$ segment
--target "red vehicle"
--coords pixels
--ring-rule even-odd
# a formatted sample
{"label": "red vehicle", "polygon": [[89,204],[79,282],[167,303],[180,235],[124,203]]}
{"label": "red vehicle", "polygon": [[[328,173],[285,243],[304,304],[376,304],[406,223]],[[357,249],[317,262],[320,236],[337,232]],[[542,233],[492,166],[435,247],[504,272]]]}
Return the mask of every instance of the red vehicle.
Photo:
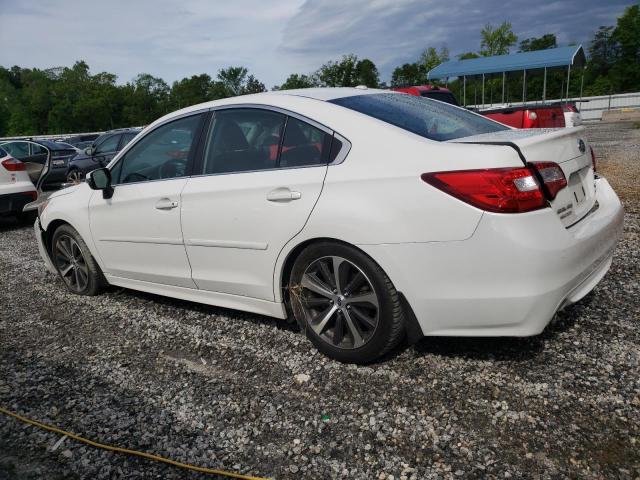
{"label": "red vehicle", "polygon": [[393,91],[407,93],[412,95],[425,97],[437,100],[454,105],[459,106],[459,104],[453,94],[449,89],[432,85],[423,85],[419,86],[395,87],[390,88]]}
{"label": "red vehicle", "polygon": [[[540,104],[536,105],[513,106],[494,108],[483,110],[473,110],[480,114],[504,124],[517,128],[561,128],[565,127],[565,119],[562,105],[558,104]],[[390,89],[394,91],[403,92],[408,94],[430,98],[459,106],[459,104],[453,94],[449,89],[432,85],[422,85],[418,86],[396,87]]]}
{"label": "red vehicle", "polygon": [[514,106],[495,108],[477,111],[481,114],[499,122],[517,128],[561,128],[565,127],[565,121],[563,107],[558,104],[540,104],[538,105],[532,105]]}

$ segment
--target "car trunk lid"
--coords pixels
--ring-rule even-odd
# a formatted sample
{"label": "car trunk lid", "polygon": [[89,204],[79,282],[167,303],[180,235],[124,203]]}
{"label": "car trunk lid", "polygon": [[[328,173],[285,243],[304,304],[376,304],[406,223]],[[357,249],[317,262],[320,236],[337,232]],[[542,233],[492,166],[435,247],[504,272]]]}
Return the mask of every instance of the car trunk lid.
{"label": "car trunk lid", "polygon": [[580,220],[592,209],[595,203],[595,195],[594,174],[589,146],[585,138],[584,128],[549,129],[509,130],[467,137],[450,141],[457,143],[467,143],[508,145],[515,149],[524,163],[533,162],[555,162],[560,166],[567,180],[567,187],[559,191],[557,195],[550,204],[560,219],[563,225],[567,228]]}

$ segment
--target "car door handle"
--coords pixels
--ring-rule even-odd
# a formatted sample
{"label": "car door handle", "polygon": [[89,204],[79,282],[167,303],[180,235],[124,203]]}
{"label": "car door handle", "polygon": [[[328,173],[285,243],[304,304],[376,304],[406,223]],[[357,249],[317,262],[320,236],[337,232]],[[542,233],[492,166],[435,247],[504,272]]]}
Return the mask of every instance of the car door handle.
{"label": "car door handle", "polygon": [[161,210],[170,210],[179,206],[177,201],[172,201],[168,198],[162,198],[156,203],[155,208]]}
{"label": "car door handle", "polygon": [[293,191],[288,188],[283,187],[273,190],[267,194],[267,200],[274,202],[288,202],[293,200],[297,200],[301,198],[301,192]]}

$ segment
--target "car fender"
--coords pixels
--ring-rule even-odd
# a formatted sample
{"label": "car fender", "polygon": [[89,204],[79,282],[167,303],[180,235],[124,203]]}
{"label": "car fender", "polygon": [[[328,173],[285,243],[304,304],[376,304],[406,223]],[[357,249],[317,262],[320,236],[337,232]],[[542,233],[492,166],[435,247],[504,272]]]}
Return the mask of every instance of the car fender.
{"label": "car fender", "polygon": [[90,229],[89,216],[89,202],[91,198],[96,192],[90,189],[86,182],[81,184],[62,190],[51,196],[48,201],[46,208],[42,211],[39,218],[41,227],[48,234],[52,234],[48,231],[52,223],[59,221],[69,224],[77,231],[85,242],[94,258],[104,273],[104,263],[98,252]]}

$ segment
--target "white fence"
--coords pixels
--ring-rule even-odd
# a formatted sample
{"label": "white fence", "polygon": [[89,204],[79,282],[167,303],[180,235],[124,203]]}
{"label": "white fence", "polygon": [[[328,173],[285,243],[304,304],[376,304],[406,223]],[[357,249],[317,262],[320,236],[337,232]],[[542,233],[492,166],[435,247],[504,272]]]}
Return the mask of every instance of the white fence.
{"label": "white fence", "polygon": [[[640,92],[634,93],[618,94],[603,96],[599,96],[576,98],[568,99],[572,102],[575,102],[581,113],[581,116],[584,121],[597,121],[601,120],[603,111],[626,108],[636,108],[640,109]],[[477,105],[474,107],[483,108],[502,105],[498,103],[493,104]],[[564,99],[551,99],[544,103],[552,103],[564,101]],[[540,101],[533,101],[531,102],[524,102],[525,105],[543,103]],[[512,102],[510,105],[516,106],[524,104],[521,102]]]}

